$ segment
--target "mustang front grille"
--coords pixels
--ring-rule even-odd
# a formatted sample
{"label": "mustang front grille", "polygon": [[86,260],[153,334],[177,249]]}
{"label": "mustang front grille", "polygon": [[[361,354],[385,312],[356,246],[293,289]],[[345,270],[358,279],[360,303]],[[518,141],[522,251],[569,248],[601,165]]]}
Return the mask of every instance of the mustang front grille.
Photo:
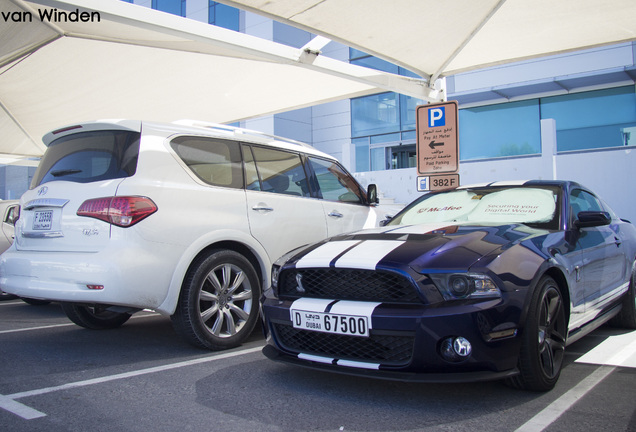
{"label": "mustang front grille", "polygon": [[288,325],[273,323],[273,329],[277,339],[284,349],[297,353],[312,354],[343,359],[372,362],[387,365],[404,365],[409,362],[413,354],[414,336],[374,335],[367,337],[362,337],[316,332],[296,329]]}
{"label": "mustang front grille", "polygon": [[322,268],[318,269],[301,269],[285,271],[281,273],[279,281],[279,297],[285,299],[296,299],[301,297],[324,298],[331,298],[343,300],[374,301],[389,303],[422,303],[415,287],[409,279],[394,273],[378,271],[351,269]]}

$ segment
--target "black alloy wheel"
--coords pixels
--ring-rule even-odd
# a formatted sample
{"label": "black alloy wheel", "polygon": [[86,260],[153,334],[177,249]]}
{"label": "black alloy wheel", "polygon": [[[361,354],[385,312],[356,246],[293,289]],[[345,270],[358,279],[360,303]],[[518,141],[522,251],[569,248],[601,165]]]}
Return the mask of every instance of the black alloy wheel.
{"label": "black alloy wheel", "polygon": [[561,373],[564,357],[567,333],[567,323],[563,298],[556,282],[550,276],[544,276],[540,281],[533,296],[522,337],[519,365],[520,374],[510,379],[514,387],[535,391],[547,391],[553,389]]}

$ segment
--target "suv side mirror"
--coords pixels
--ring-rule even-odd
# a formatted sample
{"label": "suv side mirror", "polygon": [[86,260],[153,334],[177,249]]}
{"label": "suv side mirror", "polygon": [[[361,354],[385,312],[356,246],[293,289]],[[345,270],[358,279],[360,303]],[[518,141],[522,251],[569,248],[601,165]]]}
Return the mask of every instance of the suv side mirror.
{"label": "suv side mirror", "polygon": [[367,190],[367,194],[368,204],[373,205],[377,204],[380,202],[379,201],[376,184],[369,184]]}
{"label": "suv side mirror", "polygon": [[577,218],[574,223],[577,228],[593,227],[609,225],[611,222],[611,217],[608,212],[598,211],[583,211],[578,213]]}

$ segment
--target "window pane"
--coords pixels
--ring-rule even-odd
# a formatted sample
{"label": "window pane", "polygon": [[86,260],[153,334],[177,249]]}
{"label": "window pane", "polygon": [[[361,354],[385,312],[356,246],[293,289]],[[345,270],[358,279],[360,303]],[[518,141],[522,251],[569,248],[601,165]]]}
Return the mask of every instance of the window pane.
{"label": "window pane", "polygon": [[371,140],[371,144],[378,144],[390,142],[399,142],[400,140],[400,134],[398,133],[394,133],[392,134],[388,134],[372,136],[370,138]]}
{"label": "window pane", "polygon": [[391,148],[391,169],[395,169],[408,168],[416,167],[417,162],[416,153],[416,145],[402,145],[404,146],[395,147]]}
{"label": "window pane", "polygon": [[199,178],[206,183],[218,186],[237,188],[243,188],[241,158],[238,143],[234,142],[211,138],[191,137],[177,137],[170,144],[177,154],[195,174]]}
{"label": "window pane", "polygon": [[601,211],[602,207],[599,201],[592,195],[584,191],[580,190],[573,190],[570,199],[570,205],[572,209],[572,215],[575,216],[582,211]]}
{"label": "window pane", "polygon": [[633,86],[551,97],[541,99],[541,117],[545,119],[550,118],[555,119],[557,131],[557,146],[560,151],[630,145],[631,131],[636,132],[636,95]]}
{"label": "window pane", "polygon": [[251,146],[243,146],[243,153],[245,172],[246,189],[260,191],[261,187],[255,162],[252,153]]}
{"label": "window pane", "polygon": [[398,74],[399,70],[398,66],[397,66],[386,61],[380,59],[376,57],[369,56],[350,61],[353,64],[391,73]]}
{"label": "window pane", "polygon": [[185,4],[184,0],[152,0],[152,9],[154,9],[169,13],[180,16],[185,16]]}
{"label": "window pane", "polygon": [[103,131],[81,132],[61,137],[52,142],[39,164],[32,181],[34,186],[55,180],[61,180],[84,183],[128,177],[133,175],[136,171],[139,149],[139,133],[127,131],[117,131],[101,130]]}
{"label": "window pane", "polygon": [[364,172],[370,170],[369,147],[369,140],[366,136],[365,138],[358,138],[351,140],[355,148],[355,172]]}
{"label": "window pane", "polygon": [[239,10],[235,8],[209,0],[209,17],[208,22],[217,26],[236,31],[239,31]]}
{"label": "window pane", "polygon": [[401,129],[403,130],[416,129],[416,107],[425,103],[422,100],[407,96],[400,95],[401,121]]}
{"label": "window pane", "polygon": [[252,147],[257,168],[260,178],[263,192],[268,192],[299,196],[309,196],[311,195],[307,179],[300,156],[298,154],[259,147]]}
{"label": "window pane", "polygon": [[398,102],[398,95],[395,93],[386,93],[382,94],[364,97],[351,100],[352,120],[352,133],[354,137],[382,134],[400,131],[400,124]]}
{"label": "window pane", "polygon": [[483,107],[459,109],[459,136],[460,160],[465,160],[529,154],[537,154],[541,152],[539,109],[538,99]]}
{"label": "window pane", "polygon": [[372,148],[370,154],[371,152],[371,171],[378,171],[387,169],[385,162],[385,156],[386,150],[385,146],[380,148]]}
{"label": "window pane", "polygon": [[310,158],[310,162],[316,176],[320,189],[321,194],[323,199],[342,202],[359,203],[363,202],[360,191],[357,184],[353,178],[346,173],[336,164],[332,162],[316,158]]}

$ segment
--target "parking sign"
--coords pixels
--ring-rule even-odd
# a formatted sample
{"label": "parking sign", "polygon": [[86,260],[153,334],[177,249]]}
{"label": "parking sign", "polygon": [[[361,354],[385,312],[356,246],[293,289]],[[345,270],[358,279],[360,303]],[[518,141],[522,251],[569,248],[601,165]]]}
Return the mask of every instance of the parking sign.
{"label": "parking sign", "polygon": [[417,165],[418,175],[425,175],[450,174],[458,172],[458,106],[456,100],[437,104],[422,105],[417,107],[416,112],[417,119],[416,123],[417,143]]}
{"label": "parking sign", "polygon": [[445,112],[445,106],[439,106],[441,107],[428,108],[428,124],[429,128],[444,126],[446,125],[445,117],[446,119]]}

